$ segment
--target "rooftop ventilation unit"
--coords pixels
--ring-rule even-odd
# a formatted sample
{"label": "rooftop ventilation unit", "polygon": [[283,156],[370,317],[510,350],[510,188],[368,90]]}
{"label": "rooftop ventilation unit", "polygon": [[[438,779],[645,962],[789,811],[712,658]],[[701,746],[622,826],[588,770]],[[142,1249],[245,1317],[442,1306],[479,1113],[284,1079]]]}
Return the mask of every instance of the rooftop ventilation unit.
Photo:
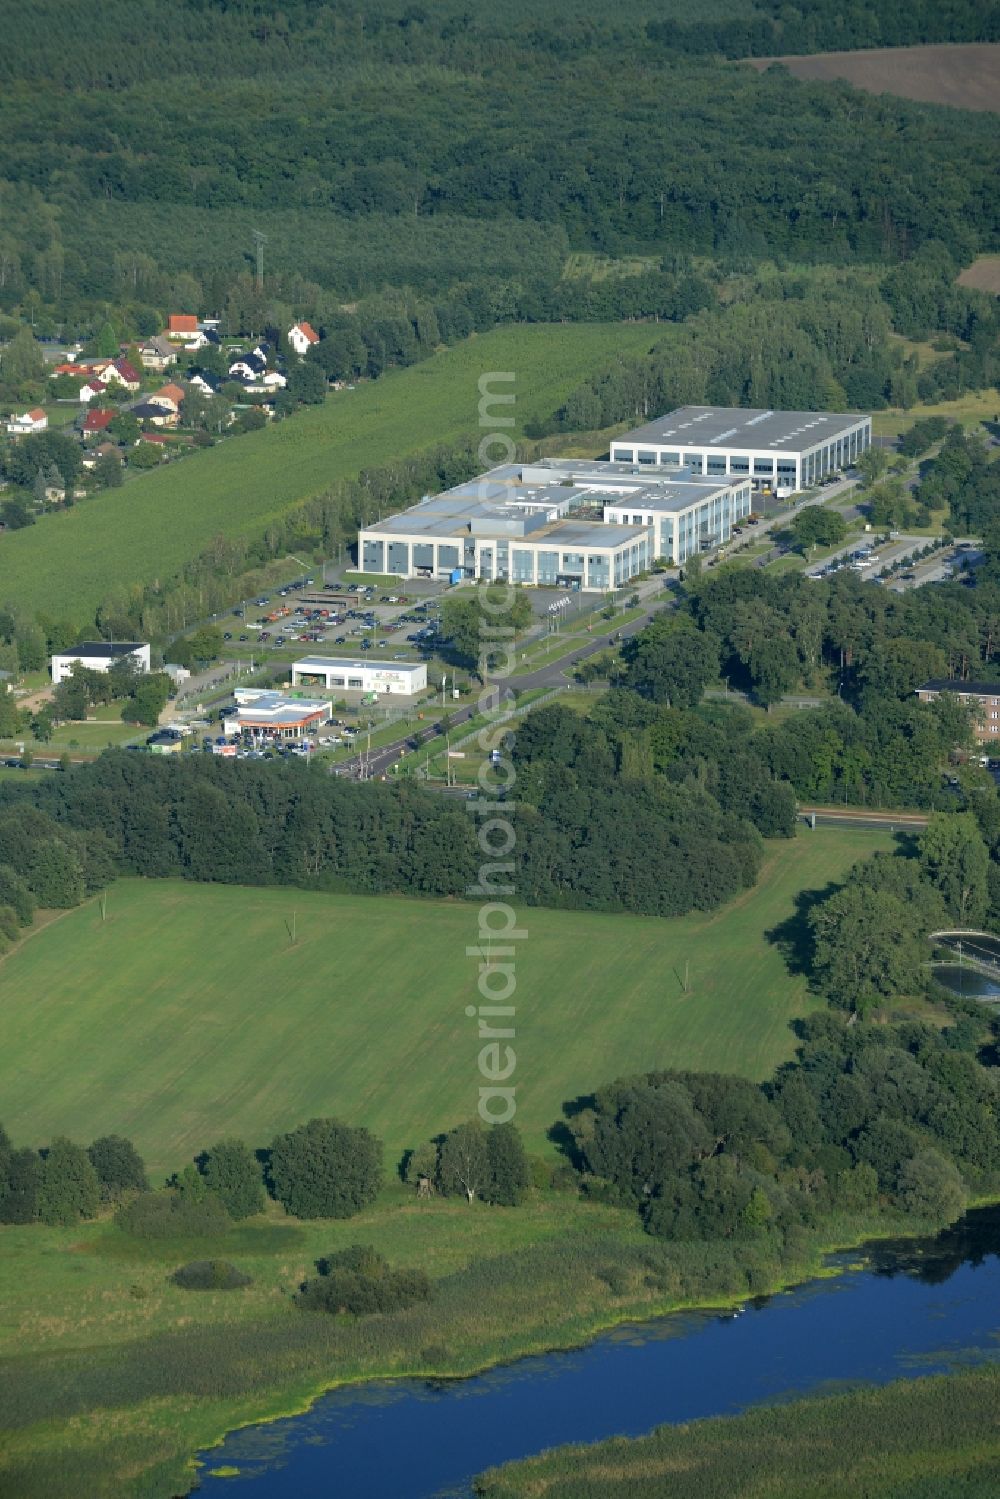
{"label": "rooftop ventilation unit", "polygon": [[747,427],[752,427],[766,420],[776,414],[772,411],[768,410],[759,414],[753,418],[748,420],[746,424]]}

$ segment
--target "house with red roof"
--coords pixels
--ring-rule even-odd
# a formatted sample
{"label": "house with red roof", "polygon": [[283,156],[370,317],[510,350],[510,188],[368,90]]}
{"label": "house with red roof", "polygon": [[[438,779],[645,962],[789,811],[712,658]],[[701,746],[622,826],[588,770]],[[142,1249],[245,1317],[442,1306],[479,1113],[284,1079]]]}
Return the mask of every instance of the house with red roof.
{"label": "house with red roof", "polygon": [[36,407],[19,414],[13,414],[7,424],[8,435],[17,436],[45,431],[48,426],[48,417],[44,410]]}
{"label": "house with red roof", "polygon": [[146,398],[150,401],[163,404],[175,412],[179,411],[185,397],[185,390],[176,383],[169,382],[161,388]]}
{"label": "house with red roof", "polygon": [[198,319],[196,315],[180,314],[169,314],[166,334],[169,339],[184,339],[198,333]]}
{"label": "house with red roof", "polygon": [[320,341],[320,337],[307,321],[303,320],[294,324],[287,334],[289,346],[302,358],[311,347]]}
{"label": "house with red roof", "polygon": [[83,434],[85,439],[93,437],[106,431],[116,414],[115,410],[106,408],[93,408],[87,412],[83,426]]}
{"label": "house with red roof", "polygon": [[126,358],[121,357],[112,362],[103,373],[103,377],[106,382],[116,381],[132,394],[139,391],[141,383],[141,375]]}
{"label": "house with red roof", "polygon": [[81,388],[79,394],[79,398],[82,403],[87,403],[96,397],[100,397],[107,392],[108,386],[107,382],[93,375]]}

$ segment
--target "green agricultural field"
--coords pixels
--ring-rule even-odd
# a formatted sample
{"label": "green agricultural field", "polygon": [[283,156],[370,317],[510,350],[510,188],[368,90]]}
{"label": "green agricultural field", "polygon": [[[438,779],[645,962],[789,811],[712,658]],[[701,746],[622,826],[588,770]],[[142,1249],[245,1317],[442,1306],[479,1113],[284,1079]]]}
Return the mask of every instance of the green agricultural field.
{"label": "green agricultural field", "polygon": [[[466,341],[408,369],[391,371],[377,381],[333,394],[322,407],[303,409],[290,420],[190,456],[4,538],[2,600],[31,611],[44,606],[56,615],[72,612],[81,622],[115,586],[170,577],[218,535],[255,535],[294,504],[324,491],[332,482],[424,449],[474,436],[479,432],[478,381],[483,372],[514,371],[514,393],[515,439],[527,420],[549,414],[580,381],[609,362],[617,352],[634,355],[656,343],[657,330],[639,323],[511,326]],[[495,407],[504,416],[511,408]]]}
{"label": "green agricultural field", "polygon": [[[113,1130],[133,1138],[155,1171],[172,1170],[226,1132],[263,1146],[277,1132],[317,1114],[337,1114],[384,1137],[389,1158],[476,1112],[478,1082],[476,1034],[464,1008],[476,1000],[475,970],[464,949],[477,940],[475,905],[123,879],[110,890],[105,921],[96,902],[66,914],[20,945],[0,966],[0,1118],[17,1143],[40,1145],[59,1132],[84,1141]],[[821,829],[773,846],[757,887],[715,915],[671,919],[527,909],[517,968],[517,1119],[532,1150],[548,1150],[544,1134],[566,1100],[620,1073],[663,1067],[729,1070],[762,1079],[793,1050],[788,1022],[811,1003],[802,977],[791,977],[767,933],[792,915],[798,891],[823,887],[889,838],[863,830]]]}

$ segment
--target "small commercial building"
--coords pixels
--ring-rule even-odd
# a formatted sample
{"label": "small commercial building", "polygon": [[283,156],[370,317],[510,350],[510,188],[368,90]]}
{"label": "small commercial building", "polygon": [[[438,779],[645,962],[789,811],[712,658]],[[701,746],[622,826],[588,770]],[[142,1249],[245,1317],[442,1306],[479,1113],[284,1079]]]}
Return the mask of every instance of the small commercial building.
{"label": "small commercial building", "polygon": [[74,665],[78,663],[93,671],[108,672],[113,664],[127,657],[134,658],[136,672],[143,674],[149,673],[151,668],[150,647],[148,643],[102,641],[98,642],[84,642],[65,652],[54,654],[51,659],[51,679],[55,685],[71,675]]}
{"label": "small commercial building", "polygon": [[871,444],[871,417],[867,415],[765,410],[688,405],[649,422],[611,443],[611,460],[645,466],[684,466],[692,476],[749,478],[755,490],[770,489],[780,496],[800,491],[851,465]]}
{"label": "small commercial building", "polygon": [[975,710],[976,718],[975,733],[981,742],[992,741],[1000,738],[1000,683],[988,683],[974,680],[932,679],[916,689],[917,698],[923,702],[931,702],[944,693],[950,693],[963,703],[972,705]]}
{"label": "small commercial building", "polygon": [[294,662],[291,671],[292,686],[322,686],[328,691],[346,692],[351,691],[412,697],[427,689],[427,668],[425,663],[364,661],[316,656],[309,656]]}
{"label": "small commercial building", "polygon": [[183,747],[183,737],[179,731],[167,728],[159,730],[148,736],[146,743],[151,754],[168,754],[179,753]]}
{"label": "small commercial building", "polygon": [[235,690],[235,706],[223,714],[223,731],[226,736],[248,734],[257,739],[280,741],[297,741],[307,738],[328,722],[331,716],[331,705],[327,700],[308,699],[260,689],[245,688]]}

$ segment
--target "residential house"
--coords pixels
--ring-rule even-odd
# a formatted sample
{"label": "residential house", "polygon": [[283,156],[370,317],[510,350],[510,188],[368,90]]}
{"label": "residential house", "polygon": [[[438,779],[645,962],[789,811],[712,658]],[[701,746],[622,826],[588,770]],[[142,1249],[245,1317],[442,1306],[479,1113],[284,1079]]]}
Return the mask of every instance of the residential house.
{"label": "residential house", "polygon": [[266,370],[266,360],[255,353],[251,353],[235,359],[229,366],[229,374],[247,381],[251,381],[263,375]]}
{"label": "residential house", "polygon": [[95,438],[106,431],[117,413],[112,409],[98,407],[88,410],[83,425],[83,435],[85,440]]}
{"label": "residential house", "polygon": [[141,386],[141,375],[125,357],[121,357],[111,363],[103,373],[103,377],[106,382],[114,381],[122,386],[131,393],[137,393]]}
{"label": "residential house", "polygon": [[173,427],[177,425],[179,418],[177,410],[162,403],[149,399],[140,402],[130,408],[132,414],[141,422],[156,428]]}
{"label": "residential house", "polygon": [[289,345],[300,357],[304,357],[312,346],[320,341],[319,336],[307,321],[303,320],[294,324],[288,333],[287,337]]}
{"label": "residential house", "polygon": [[166,331],[166,338],[174,340],[186,340],[199,332],[198,318],[194,315],[180,314],[170,314],[168,318],[168,325]]}
{"label": "residential house", "polygon": [[33,408],[18,415],[13,414],[7,424],[7,433],[13,436],[25,435],[45,431],[48,426],[48,418],[43,408]]}
{"label": "residential house", "polygon": [[95,398],[102,396],[108,391],[108,383],[96,376],[91,378],[80,388],[79,398],[82,403],[88,403]]}
{"label": "residential house", "polygon": [[151,444],[155,446],[165,446],[171,443],[171,439],[165,432],[159,431],[148,431],[140,434],[138,442]]}
{"label": "residential house", "polygon": [[93,469],[100,460],[107,457],[112,457],[120,464],[123,460],[121,449],[112,441],[103,441],[87,451],[82,460],[83,467],[88,470]]}
{"label": "residential house", "polygon": [[165,405],[175,412],[179,411],[185,397],[185,393],[182,387],[174,383],[168,383],[147,398],[151,401]]}
{"label": "residential house", "polygon": [[139,356],[144,369],[161,373],[177,363],[177,351],[175,346],[166,335],[161,334],[149,339],[139,346]]}
{"label": "residential house", "polygon": [[199,370],[191,373],[189,377],[189,383],[207,396],[216,395],[221,391],[223,380],[212,372]]}

